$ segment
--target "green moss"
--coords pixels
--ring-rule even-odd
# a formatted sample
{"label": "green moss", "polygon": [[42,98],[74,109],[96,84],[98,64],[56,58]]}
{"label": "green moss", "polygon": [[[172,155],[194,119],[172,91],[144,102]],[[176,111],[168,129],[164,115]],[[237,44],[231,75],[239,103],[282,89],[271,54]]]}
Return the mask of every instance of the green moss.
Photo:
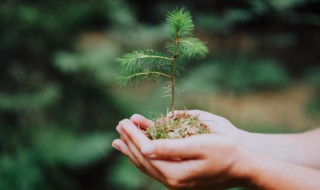
{"label": "green moss", "polygon": [[180,113],[176,113],[173,115],[162,116],[155,119],[154,122],[155,124],[147,129],[145,132],[148,137],[153,140],[156,139],[176,139],[188,137],[193,135],[213,133],[207,125],[205,124],[200,120],[198,115],[193,115],[187,114],[186,110],[185,112]]}

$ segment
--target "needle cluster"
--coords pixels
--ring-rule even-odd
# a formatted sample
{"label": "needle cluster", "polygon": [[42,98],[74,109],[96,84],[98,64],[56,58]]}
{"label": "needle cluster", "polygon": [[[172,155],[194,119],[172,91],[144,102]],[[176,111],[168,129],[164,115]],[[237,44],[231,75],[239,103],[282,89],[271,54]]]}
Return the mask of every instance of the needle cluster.
{"label": "needle cluster", "polygon": [[193,37],[194,27],[191,16],[188,10],[183,8],[181,9],[176,9],[168,13],[167,22],[169,40],[166,44],[166,48],[167,52],[164,53],[149,49],[147,50],[135,50],[131,53],[126,54],[116,60],[117,61],[122,72],[122,76],[119,79],[121,84],[125,85],[135,80],[151,79],[155,81],[161,81],[163,78],[169,80],[169,91],[171,95],[171,104],[170,106],[172,114],[171,116],[163,116],[159,117],[154,120],[155,125],[151,126],[144,132],[150,139],[169,138],[184,138],[193,135],[208,133],[212,133],[209,129],[207,125],[200,121],[198,116],[194,116],[186,113],[175,113],[174,110],[176,77],[179,76],[179,72],[183,67],[184,60],[195,58],[204,57],[208,51],[207,47],[198,39]]}
{"label": "needle cluster", "polygon": [[119,78],[119,80],[122,85],[126,85],[132,81],[138,80],[150,79],[156,81],[161,81],[162,79],[166,79],[170,81],[171,101],[171,111],[174,112],[175,89],[176,77],[179,76],[179,72],[182,68],[183,61],[187,59],[203,57],[207,54],[208,50],[204,43],[198,39],[193,37],[194,25],[189,11],[184,8],[176,9],[168,13],[167,19],[167,23],[169,38],[169,40],[166,44],[166,48],[167,52],[164,53],[149,49],[147,50],[135,50],[131,53],[126,54],[116,60],[117,61],[121,70],[122,74]]}

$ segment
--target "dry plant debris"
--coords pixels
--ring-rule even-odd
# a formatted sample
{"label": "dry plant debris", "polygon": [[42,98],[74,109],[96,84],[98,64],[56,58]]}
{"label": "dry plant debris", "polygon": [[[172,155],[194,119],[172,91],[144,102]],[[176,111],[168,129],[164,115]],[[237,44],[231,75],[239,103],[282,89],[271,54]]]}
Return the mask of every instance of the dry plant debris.
{"label": "dry plant debris", "polygon": [[154,124],[154,125],[149,127],[145,132],[146,136],[150,138],[151,140],[160,139],[176,139],[185,138],[194,135],[204,134],[208,134],[213,133],[209,127],[204,123],[200,120],[198,115],[193,115],[189,114],[185,111],[186,112],[176,113],[172,115],[162,116],[155,119]]}

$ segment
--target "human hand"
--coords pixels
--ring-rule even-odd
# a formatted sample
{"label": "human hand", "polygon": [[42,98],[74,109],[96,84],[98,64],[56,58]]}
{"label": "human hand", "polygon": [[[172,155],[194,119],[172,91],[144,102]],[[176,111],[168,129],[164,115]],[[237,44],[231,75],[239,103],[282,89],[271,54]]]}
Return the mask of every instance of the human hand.
{"label": "human hand", "polygon": [[[320,176],[316,171],[305,167],[318,168],[318,153],[315,151],[318,147],[317,139],[319,130],[298,134],[259,134],[249,133],[236,128],[227,120],[218,116],[205,112],[193,110],[192,112],[198,115],[216,133],[213,135],[199,135],[190,137],[185,139],[165,140],[150,140],[137,128],[145,129],[154,123],[139,115],[132,116],[130,120],[122,120],[117,128],[122,137],[113,142],[113,146],[129,157],[134,164],[143,172],[156,179],[168,187],[174,189],[202,189],[223,188],[240,184],[246,186],[249,184],[266,189],[272,189],[284,187],[280,189],[300,189],[306,183],[300,184],[301,179],[310,181],[309,186],[319,187],[318,177],[310,177],[304,178],[304,176]],[[282,175],[283,169],[285,167],[286,174]],[[300,172],[302,175],[295,175]]]}
{"label": "human hand", "polygon": [[[186,111],[182,110],[178,110],[174,112],[176,113],[181,112],[185,112],[192,115],[198,115],[200,120],[204,123],[216,134],[235,140],[239,142],[242,142],[248,134],[246,131],[236,128],[231,122],[224,118],[220,116],[207,112],[199,110],[190,110]],[[135,114],[129,119],[143,130],[146,130],[149,126],[154,125],[154,123],[146,118],[138,114]],[[169,115],[173,114],[170,111]]]}
{"label": "human hand", "polygon": [[198,135],[183,139],[150,140],[129,120],[124,120],[119,123],[117,129],[121,135],[121,140],[118,139],[113,142],[113,146],[128,156],[133,163],[143,172],[156,179],[168,187],[174,189],[203,189],[224,188],[240,184],[244,182],[241,168],[243,164],[239,164],[244,154],[245,150],[239,145],[230,139],[217,135]]}

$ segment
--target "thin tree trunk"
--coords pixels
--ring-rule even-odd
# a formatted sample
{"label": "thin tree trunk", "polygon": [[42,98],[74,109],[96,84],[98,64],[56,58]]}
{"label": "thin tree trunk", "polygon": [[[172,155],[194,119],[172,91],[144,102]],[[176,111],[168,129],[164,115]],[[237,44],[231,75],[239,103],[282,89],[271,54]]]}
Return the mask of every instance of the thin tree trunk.
{"label": "thin tree trunk", "polygon": [[173,115],[174,113],[174,102],[175,98],[174,100],[175,96],[174,97],[175,93],[175,73],[176,61],[176,57],[174,56],[172,63],[172,74],[171,78],[172,76],[171,81],[171,111]]}

